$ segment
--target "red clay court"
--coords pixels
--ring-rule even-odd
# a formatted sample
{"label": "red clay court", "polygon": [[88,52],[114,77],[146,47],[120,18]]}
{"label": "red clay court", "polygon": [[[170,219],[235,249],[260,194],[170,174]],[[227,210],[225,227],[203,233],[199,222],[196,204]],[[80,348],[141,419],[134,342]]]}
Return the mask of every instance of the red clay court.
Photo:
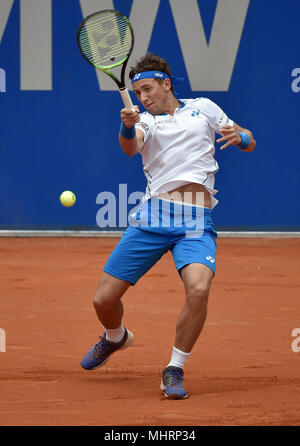
{"label": "red clay court", "polygon": [[117,242],[118,238],[0,238],[1,294],[0,326],[6,332],[6,352],[0,352],[0,425],[5,426],[27,425],[62,426],[120,426],[131,425],[135,426],[300,425],[300,352],[292,351],[292,342],[300,344],[291,332],[300,325],[300,238],[218,238],[217,272],[211,291],[208,316],[202,333],[185,367],[185,384],[190,398],[180,401],[166,401],[159,388],[161,371],[169,361],[174,337],[176,320],[184,300],[183,287],[170,254],[166,255],[135,287],[131,287],[123,299],[125,306],[124,324],[135,334],[135,342],[130,349],[116,353],[103,368],[89,372],[80,368],[81,358],[102,332],[92,305],[92,297],[106,259]]}

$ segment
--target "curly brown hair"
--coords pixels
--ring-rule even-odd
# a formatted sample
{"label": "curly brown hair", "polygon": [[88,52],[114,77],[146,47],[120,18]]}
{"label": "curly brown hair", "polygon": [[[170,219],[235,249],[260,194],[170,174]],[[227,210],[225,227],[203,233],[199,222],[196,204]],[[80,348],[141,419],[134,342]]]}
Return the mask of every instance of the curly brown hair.
{"label": "curly brown hair", "polygon": [[[147,71],[160,71],[166,73],[172,79],[171,71],[170,67],[166,60],[154,54],[149,52],[138,60],[135,66],[131,67],[129,74],[129,78],[132,79],[135,74]],[[161,79],[154,79],[160,83],[164,81]],[[171,91],[174,92],[172,84],[171,86]]]}

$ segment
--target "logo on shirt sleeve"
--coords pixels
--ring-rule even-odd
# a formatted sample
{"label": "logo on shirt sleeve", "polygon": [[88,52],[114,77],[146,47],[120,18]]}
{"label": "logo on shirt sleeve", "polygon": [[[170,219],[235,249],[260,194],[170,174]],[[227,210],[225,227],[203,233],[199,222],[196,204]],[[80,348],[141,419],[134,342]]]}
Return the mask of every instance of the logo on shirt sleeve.
{"label": "logo on shirt sleeve", "polygon": [[142,122],[140,122],[136,124],[136,126],[141,128],[147,133],[149,131],[149,127],[146,123]]}
{"label": "logo on shirt sleeve", "polygon": [[226,125],[231,125],[231,121],[224,112],[220,115],[218,122],[216,124],[215,128],[218,129]]}

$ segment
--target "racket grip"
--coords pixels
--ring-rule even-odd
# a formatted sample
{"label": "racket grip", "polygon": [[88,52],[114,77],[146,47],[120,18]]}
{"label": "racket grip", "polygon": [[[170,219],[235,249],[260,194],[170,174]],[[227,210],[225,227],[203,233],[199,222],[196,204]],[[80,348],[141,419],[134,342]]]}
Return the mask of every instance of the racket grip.
{"label": "racket grip", "polygon": [[135,111],[132,101],[127,88],[125,87],[122,89],[120,89],[120,93],[124,104],[126,109],[128,109],[134,111]]}

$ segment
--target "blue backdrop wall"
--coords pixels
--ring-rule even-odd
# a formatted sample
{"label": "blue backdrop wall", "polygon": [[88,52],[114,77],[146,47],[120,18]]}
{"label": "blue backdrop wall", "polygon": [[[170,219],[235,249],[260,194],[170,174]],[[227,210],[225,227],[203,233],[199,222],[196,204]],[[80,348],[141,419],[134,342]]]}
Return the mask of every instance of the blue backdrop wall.
{"label": "blue backdrop wall", "polygon": [[[102,204],[96,204],[96,197],[103,191],[113,192],[118,200],[119,184],[126,184],[128,197],[133,191],[144,191],[146,185],[140,155],[130,158],[123,154],[118,143],[119,117],[122,101],[114,85],[85,62],[77,49],[76,32],[82,17],[93,11],[113,7],[131,18],[135,32],[137,44],[129,66],[148,49],[167,59],[174,75],[183,76],[185,80],[177,89],[181,97],[208,97],[222,107],[230,118],[253,131],[257,144],[254,153],[242,153],[233,146],[222,152],[216,147],[216,157],[221,168],[216,177],[219,203],[213,212],[217,229],[264,230],[300,230],[299,175],[300,150],[298,141],[300,92],[299,0],[280,1],[270,0],[117,0],[0,0],[0,228],[97,228],[96,216]],[[58,199],[63,190],[71,190],[77,195],[77,203],[71,208],[63,208]]]}

